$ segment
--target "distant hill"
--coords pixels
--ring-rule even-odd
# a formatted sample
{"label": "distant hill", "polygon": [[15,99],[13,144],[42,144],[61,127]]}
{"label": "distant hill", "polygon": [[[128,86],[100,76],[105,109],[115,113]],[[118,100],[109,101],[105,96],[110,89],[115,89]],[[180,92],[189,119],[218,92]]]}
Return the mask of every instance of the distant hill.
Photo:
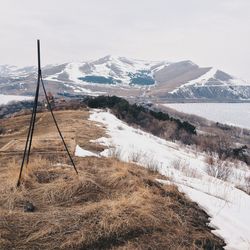
{"label": "distant hill", "polygon": [[[147,61],[114,56],[106,56],[96,60],[66,63],[57,65],[48,65],[43,68],[43,73],[44,79],[56,93],[84,93],[96,95],[103,94],[114,94],[126,97],[136,97],[156,99],[187,100],[193,99],[197,100],[222,101],[241,101],[250,100],[250,83],[240,79],[213,67],[201,67],[190,61],[173,62],[165,61]],[[0,92],[6,94],[30,94],[34,92],[34,83],[36,76],[36,68],[32,66],[30,67],[18,68],[14,66],[4,65],[0,67]]]}

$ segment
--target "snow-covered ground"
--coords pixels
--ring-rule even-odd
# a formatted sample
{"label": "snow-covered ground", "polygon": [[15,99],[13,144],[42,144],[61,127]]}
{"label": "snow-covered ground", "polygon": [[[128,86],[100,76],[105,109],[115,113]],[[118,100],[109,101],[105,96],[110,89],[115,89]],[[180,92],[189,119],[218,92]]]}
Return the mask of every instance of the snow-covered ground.
{"label": "snow-covered ground", "polygon": [[6,95],[0,94],[0,105],[1,105],[5,104],[4,105],[12,101],[17,101],[28,100],[32,100],[33,98],[34,97],[24,96],[10,95]]}
{"label": "snow-covered ground", "polygon": [[250,103],[176,103],[170,104],[162,104],[168,108],[169,107],[178,111],[203,117],[209,120],[222,123],[236,126],[250,129]]}
{"label": "snow-covered ground", "polygon": [[98,155],[90,151],[83,149],[78,145],[76,145],[75,152],[75,156],[82,157],[87,157],[91,156],[89,157],[94,156],[99,157]]}
{"label": "snow-covered ground", "polygon": [[[242,164],[237,166],[232,165],[233,171],[232,178],[228,181],[223,181],[213,177],[209,176],[206,172],[205,154],[195,152],[192,148],[183,146],[180,144],[167,141],[154,136],[141,130],[132,128],[108,112],[95,110],[90,116],[90,120],[104,124],[106,126],[108,137],[99,138],[95,142],[103,144],[110,147],[99,154],[105,156],[115,155],[124,161],[133,161],[146,167],[157,168],[161,174],[165,175],[174,183],[193,200],[199,204],[211,217],[211,225],[215,228],[214,233],[222,237],[227,244],[226,249],[250,249],[250,218],[249,214],[250,208],[250,196],[234,186],[241,184],[242,186],[245,178],[239,178],[239,175],[244,176],[250,175],[248,167]],[[81,151],[79,146],[77,155],[85,156],[90,154],[84,150]],[[167,181],[157,180],[163,183]]]}

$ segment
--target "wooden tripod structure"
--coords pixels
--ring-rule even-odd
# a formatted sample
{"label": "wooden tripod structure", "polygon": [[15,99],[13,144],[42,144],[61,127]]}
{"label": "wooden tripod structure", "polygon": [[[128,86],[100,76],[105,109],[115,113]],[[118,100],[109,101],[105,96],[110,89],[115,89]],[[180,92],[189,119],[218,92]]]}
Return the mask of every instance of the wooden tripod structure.
{"label": "wooden tripod structure", "polygon": [[73,166],[76,173],[78,174],[78,172],[69,151],[59,127],[53,112],[45,87],[42,76],[41,64],[40,55],[40,40],[37,40],[37,45],[38,65],[38,76],[36,89],[33,108],[31,117],[29,127],[28,133],[25,145],[20,171],[17,183],[17,187],[19,187],[20,186],[22,173],[25,161],[26,159],[26,166],[28,165],[29,161],[30,154],[33,136],[35,125],[36,119],[37,109],[39,94],[40,84],[42,85],[42,89],[43,89],[47,104],[58,132],[60,136],[66,151]]}

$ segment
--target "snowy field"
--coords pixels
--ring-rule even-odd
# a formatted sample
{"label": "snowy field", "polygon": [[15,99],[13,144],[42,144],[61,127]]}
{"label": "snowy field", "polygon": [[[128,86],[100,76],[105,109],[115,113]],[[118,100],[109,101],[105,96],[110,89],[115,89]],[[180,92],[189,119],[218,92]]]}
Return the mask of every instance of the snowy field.
{"label": "snowy field", "polygon": [[94,142],[107,146],[108,148],[98,154],[82,149],[78,145],[76,148],[76,155],[83,157],[93,156],[104,157],[115,156],[124,161],[133,162],[146,167],[156,166],[161,174],[169,177],[169,181],[157,180],[162,183],[173,183],[177,185],[179,189],[194,201],[198,203],[211,217],[210,225],[215,228],[214,233],[223,238],[227,244],[226,249],[236,249],[243,250],[250,249],[250,218],[249,214],[250,208],[250,196],[234,186],[244,184],[244,177],[249,176],[249,169],[246,165],[239,163],[235,163],[231,166],[233,170],[232,175],[227,181],[223,181],[208,175],[206,171],[205,154],[198,153],[190,147],[186,147],[180,144],[167,141],[154,136],[139,129],[132,128],[108,112],[95,110],[90,116],[90,120],[101,123],[105,126],[108,137],[103,137],[96,140]]}
{"label": "snowy field", "polygon": [[26,100],[30,100],[34,99],[33,97],[25,96],[10,95],[6,95],[0,94],[0,105],[4,105],[12,101],[19,101]]}
{"label": "snowy field", "polygon": [[164,106],[169,107],[178,111],[203,117],[209,120],[222,123],[236,126],[250,129],[250,103],[175,103],[173,104],[163,104]]}

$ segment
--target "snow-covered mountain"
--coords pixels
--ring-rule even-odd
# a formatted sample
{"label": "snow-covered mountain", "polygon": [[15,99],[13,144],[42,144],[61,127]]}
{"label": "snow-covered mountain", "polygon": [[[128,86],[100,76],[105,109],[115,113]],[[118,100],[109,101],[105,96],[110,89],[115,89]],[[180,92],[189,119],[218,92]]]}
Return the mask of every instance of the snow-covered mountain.
{"label": "snow-covered mountain", "polygon": [[169,93],[174,97],[189,98],[195,99],[198,98],[221,99],[225,98],[236,99],[249,99],[250,95],[250,84],[243,80],[229,75],[215,68],[210,68],[206,73],[196,79],[192,80],[184,84]]}
{"label": "snow-covered mountain", "polygon": [[26,77],[30,75],[35,73],[36,68],[35,66],[31,66],[19,68],[15,66],[11,65],[0,65],[0,77],[3,78],[10,78],[17,79],[22,77]]}
{"label": "snow-covered mountain", "polygon": [[[232,100],[243,100],[250,99],[250,83],[244,81],[212,67],[201,67],[190,61],[173,62],[163,61],[150,61],[131,59],[115,56],[106,56],[97,60],[93,60],[80,62],[74,62],[55,65],[48,65],[43,68],[43,75],[45,80],[51,84],[59,92],[82,93],[105,92],[111,94],[117,94],[125,96],[136,96],[140,95],[158,98],[184,99]],[[31,93],[34,80],[36,76],[36,67],[16,68],[18,67],[4,65],[0,67],[0,88],[4,93],[11,94],[17,93],[21,94]],[[13,93],[13,89],[17,91]]]}
{"label": "snow-covered mountain", "polygon": [[47,80],[66,81],[70,81],[75,83],[84,84],[101,84],[124,85],[152,85],[156,83],[154,77],[154,73],[158,71],[163,67],[169,65],[169,62],[164,62],[147,61],[130,59],[123,57],[107,56],[97,60],[75,63],[76,62],[56,66],[44,71]]}

